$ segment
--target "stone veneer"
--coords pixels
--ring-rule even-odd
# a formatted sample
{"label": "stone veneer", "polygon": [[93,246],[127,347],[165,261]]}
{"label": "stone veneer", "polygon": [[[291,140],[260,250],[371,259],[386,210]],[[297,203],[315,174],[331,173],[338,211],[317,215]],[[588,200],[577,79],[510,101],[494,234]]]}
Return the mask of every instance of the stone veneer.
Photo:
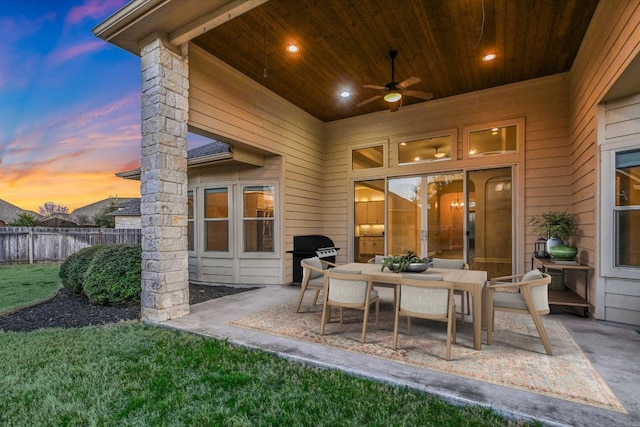
{"label": "stone veneer", "polygon": [[155,321],[163,321],[189,314],[188,258],[187,237],[187,145],[188,95],[189,85],[187,60],[166,47],[161,39],[157,39],[142,48],[141,56],[142,72],[142,141],[141,164],[141,218],[142,240],[142,275],[141,318]]}

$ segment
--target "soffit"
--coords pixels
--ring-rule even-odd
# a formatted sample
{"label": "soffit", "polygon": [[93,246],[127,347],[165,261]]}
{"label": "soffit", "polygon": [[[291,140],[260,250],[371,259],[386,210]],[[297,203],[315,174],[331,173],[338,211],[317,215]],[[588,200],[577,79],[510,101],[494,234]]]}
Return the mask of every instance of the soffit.
{"label": "soffit", "polygon": [[[382,98],[358,108],[356,104],[381,93],[375,90],[362,88],[363,84],[384,85],[391,80],[390,50],[398,50],[395,66],[395,81],[401,81],[414,75],[422,80],[411,86],[412,90],[432,93],[438,99],[569,71],[599,0],[270,0],[265,3],[257,1],[136,0],[129,7],[139,7],[136,12],[109,19],[95,29],[96,35],[137,54],[140,41],[158,31],[169,35],[168,40],[184,42],[186,37],[177,37],[204,16],[228,9],[242,14],[227,13],[217,20],[213,29],[207,25],[195,26],[203,33],[191,40],[234,68],[322,121],[327,122],[388,109],[388,105]],[[297,55],[286,54],[285,46],[294,40],[302,49]],[[483,62],[480,56],[491,50],[499,56],[492,62]],[[354,95],[345,101],[336,95],[343,89],[350,89]],[[405,96],[402,104],[408,105],[426,101]]]}

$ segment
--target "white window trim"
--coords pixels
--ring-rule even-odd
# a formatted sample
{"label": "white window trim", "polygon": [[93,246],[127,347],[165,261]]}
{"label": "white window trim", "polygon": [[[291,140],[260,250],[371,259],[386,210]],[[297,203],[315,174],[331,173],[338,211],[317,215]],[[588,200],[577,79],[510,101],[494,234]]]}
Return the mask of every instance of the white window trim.
{"label": "white window trim", "polygon": [[[276,182],[270,182],[258,183],[252,182],[250,183],[243,183],[238,186],[238,197],[236,197],[238,204],[237,209],[239,225],[239,232],[237,238],[238,258],[263,258],[268,259],[279,258],[279,226],[279,188]],[[274,201],[273,232],[273,252],[252,252],[244,251],[244,203],[244,188],[253,186],[269,186],[274,188]]]}
{"label": "white window trim", "polygon": [[615,200],[615,157],[618,152],[626,151],[640,148],[638,141],[636,137],[629,140],[625,140],[612,143],[608,143],[600,145],[600,171],[601,175],[600,184],[600,245],[600,269],[602,277],[625,279],[637,279],[640,269],[636,267],[631,267],[615,266],[615,220],[614,216]]}

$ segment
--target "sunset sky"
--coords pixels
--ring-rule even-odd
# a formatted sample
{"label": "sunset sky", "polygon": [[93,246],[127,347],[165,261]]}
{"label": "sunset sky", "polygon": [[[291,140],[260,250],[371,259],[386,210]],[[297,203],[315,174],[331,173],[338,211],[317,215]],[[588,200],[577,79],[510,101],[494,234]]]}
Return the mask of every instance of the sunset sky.
{"label": "sunset sky", "polygon": [[67,206],[70,210],[113,196],[139,197],[139,182],[116,177],[114,173],[139,167],[140,160],[140,59],[93,36],[91,29],[126,4],[128,0],[0,0],[0,198],[24,209],[36,211],[48,200]]}

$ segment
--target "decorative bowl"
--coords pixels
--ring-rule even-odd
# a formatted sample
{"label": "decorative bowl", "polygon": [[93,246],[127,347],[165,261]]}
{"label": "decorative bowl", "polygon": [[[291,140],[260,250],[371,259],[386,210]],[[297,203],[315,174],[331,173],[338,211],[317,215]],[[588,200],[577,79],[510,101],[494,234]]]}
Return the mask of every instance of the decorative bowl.
{"label": "decorative bowl", "polygon": [[564,245],[559,245],[557,246],[553,246],[548,249],[549,253],[551,257],[557,260],[566,261],[570,261],[574,259],[578,253],[578,249],[576,247]]}
{"label": "decorative bowl", "polygon": [[409,272],[422,272],[426,271],[429,267],[428,264],[424,263],[411,263],[407,266],[406,271]]}

